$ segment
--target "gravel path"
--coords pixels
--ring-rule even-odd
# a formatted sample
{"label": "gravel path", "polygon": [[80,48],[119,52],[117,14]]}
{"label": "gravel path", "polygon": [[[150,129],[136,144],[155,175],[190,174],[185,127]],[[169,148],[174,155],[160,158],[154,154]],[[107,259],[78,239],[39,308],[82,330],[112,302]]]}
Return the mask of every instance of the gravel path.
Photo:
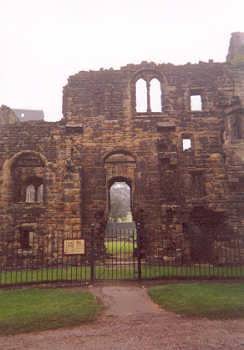
{"label": "gravel path", "polygon": [[206,350],[210,349],[233,350],[244,350],[244,320],[212,321],[204,319],[193,319],[187,318],[159,309],[148,297],[145,289],[140,287],[130,286],[104,286],[90,289],[100,298],[101,298],[107,307],[105,311],[98,321],[93,323],[84,325],[70,329],[61,329],[39,333],[25,334],[0,338],[0,349],[9,350],[92,350],[185,350]]}

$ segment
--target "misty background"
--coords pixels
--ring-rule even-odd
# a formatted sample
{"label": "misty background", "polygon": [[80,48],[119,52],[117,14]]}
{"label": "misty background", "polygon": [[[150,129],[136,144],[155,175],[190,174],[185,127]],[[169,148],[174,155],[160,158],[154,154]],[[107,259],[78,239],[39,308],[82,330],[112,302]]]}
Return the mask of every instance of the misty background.
{"label": "misty background", "polygon": [[96,70],[100,68],[118,68],[129,63],[139,63],[144,60],[165,63],[183,64],[190,62],[206,61],[210,58],[216,61],[225,61],[231,32],[238,31],[244,31],[244,0],[207,0],[203,1],[189,0],[88,0],[0,0],[0,105],[5,104],[12,108],[35,109],[44,109],[46,120],[51,121],[62,119],[62,88],[66,83],[69,76],[83,70]]}

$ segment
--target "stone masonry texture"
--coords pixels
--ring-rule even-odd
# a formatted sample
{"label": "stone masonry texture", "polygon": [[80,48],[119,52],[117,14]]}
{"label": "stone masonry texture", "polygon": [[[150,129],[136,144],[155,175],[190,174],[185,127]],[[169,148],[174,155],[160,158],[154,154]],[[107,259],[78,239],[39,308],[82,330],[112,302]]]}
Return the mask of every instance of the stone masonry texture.
{"label": "stone masonry texture", "polygon": [[[235,257],[236,246],[242,247],[237,259],[244,259],[243,245],[244,239],[244,66],[243,51],[244,33],[233,33],[226,63],[203,62],[181,65],[148,63],[130,64],[117,70],[82,71],[70,77],[63,91],[63,118],[60,122],[31,121],[19,123],[10,109],[3,105],[0,110],[0,260],[8,265],[14,257],[19,265],[25,265],[25,257],[31,256],[37,267],[44,258],[47,264],[57,264],[63,255],[62,239],[71,238],[85,238],[89,252],[89,238],[92,234],[91,226],[96,220],[97,212],[102,213],[102,220],[106,222],[109,212],[109,187],[116,181],[122,180],[130,184],[132,196],[132,211],[135,221],[139,211],[143,212],[144,228],[144,249],[148,256],[171,256],[175,250],[188,261],[196,259],[199,254],[205,259],[211,258],[220,259],[220,251],[228,248]],[[136,112],[136,82],[142,78],[149,87],[153,78],[160,82],[162,109],[151,113],[149,93],[147,97],[148,109],[144,112]],[[37,190],[43,184],[43,199],[26,202],[26,189],[31,184]],[[201,96],[202,110],[196,111],[191,109],[191,96]],[[183,150],[183,139],[191,140],[191,148]],[[21,236],[26,230],[30,235],[26,244]],[[19,250],[22,256],[18,261]]]}

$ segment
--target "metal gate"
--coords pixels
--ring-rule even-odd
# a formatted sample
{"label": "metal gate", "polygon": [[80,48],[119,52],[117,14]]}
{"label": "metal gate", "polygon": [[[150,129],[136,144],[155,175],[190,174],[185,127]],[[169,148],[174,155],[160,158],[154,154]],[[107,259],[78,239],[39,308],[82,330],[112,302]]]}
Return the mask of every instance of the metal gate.
{"label": "metal gate", "polygon": [[93,245],[92,250],[94,253],[93,257],[92,280],[132,280],[140,278],[139,250],[138,237],[136,227],[134,223],[109,223],[106,228],[105,236],[101,238],[99,243],[99,238],[97,238]]}
{"label": "metal gate", "polygon": [[[181,250],[177,249],[171,242],[166,242],[161,236],[145,235],[143,224],[139,222],[137,225],[113,224],[107,226],[105,233],[99,229],[95,233],[92,228],[86,238],[83,239],[72,234],[67,237],[58,237],[52,244],[52,255],[50,255],[44,236],[40,235],[34,236],[30,245],[16,246],[18,237],[9,235],[4,237],[5,248],[0,251],[0,286],[11,286],[46,283],[70,283],[81,284],[105,280],[135,280],[158,279],[216,279],[221,278],[244,279],[244,251],[243,244],[238,240],[233,240],[220,243],[213,241],[212,248],[213,253],[210,260],[201,260],[200,255],[197,260],[186,258]],[[144,239],[149,236],[150,241]]]}

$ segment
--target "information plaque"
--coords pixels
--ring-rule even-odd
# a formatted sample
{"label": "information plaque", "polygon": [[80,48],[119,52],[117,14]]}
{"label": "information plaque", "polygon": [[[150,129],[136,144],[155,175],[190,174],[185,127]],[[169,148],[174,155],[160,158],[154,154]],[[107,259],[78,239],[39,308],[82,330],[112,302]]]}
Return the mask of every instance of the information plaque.
{"label": "information plaque", "polygon": [[81,239],[67,239],[69,240],[64,240],[64,254],[69,255],[78,255],[85,254],[85,240]]}

